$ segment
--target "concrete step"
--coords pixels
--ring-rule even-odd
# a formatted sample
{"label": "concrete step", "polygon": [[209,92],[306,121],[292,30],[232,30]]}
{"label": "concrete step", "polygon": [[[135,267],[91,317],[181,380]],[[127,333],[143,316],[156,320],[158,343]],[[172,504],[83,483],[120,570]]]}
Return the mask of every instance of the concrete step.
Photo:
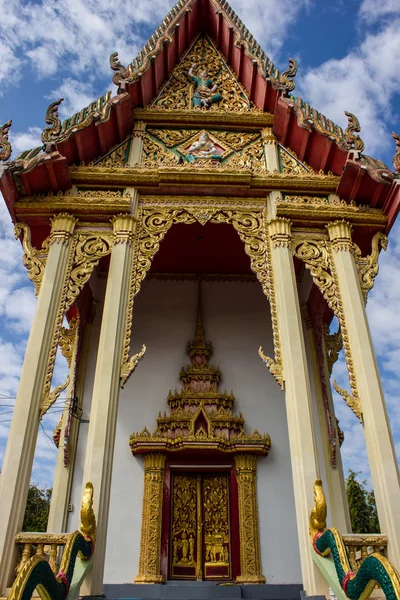
{"label": "concrete step", "polygon": [[240,585],[230,584],[217,584],[213,582],[196,582],[174,581],[162,585],[156,584],[149,585],[143,584],[104,584],[103,592],[107,600],[241,600],[300,600],[301,585],[291,584]]}

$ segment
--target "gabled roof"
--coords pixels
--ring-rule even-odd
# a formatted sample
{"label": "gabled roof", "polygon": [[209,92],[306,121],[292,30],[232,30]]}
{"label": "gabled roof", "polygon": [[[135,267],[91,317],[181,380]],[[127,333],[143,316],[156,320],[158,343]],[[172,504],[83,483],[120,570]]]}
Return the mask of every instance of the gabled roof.
{"label": "gabled roof", "polygon": [[[226,0],[179,0],[134,60],[126,67],[119,62],[117,52],[110,56],[110,65],[114,73],[112,80],[118,87],[117,93],[113,98],[109,92],[61,124],[58,115],[59,100],[49,106],[46,116],[47,127],[42,134],[44,146],[21,154],[7,166],[0,180],[0,185],[12,215],[12,206],[16,196],[68,189],[71,185],[68,166],[93,161],[121,142],[131,133],[133,124],[133,110],[148,105],[157,94],[196,36],[201,32],[209,36],[237,75],[251,102],[260,110],[271,113],[274,118],[274,133],[281,144],[294,150],[301,161],[305,161],[316,171],[332,172],[341,177],[337,192],[341,197],[381,207],[395,216],[398,210],[398,181],[394,181],[395,175],[382,163],[361,154],[364,146],[358,134],[360,129],[356,117],[348,112],[349,125],[345,131],[302,100],[292,95],[298,65],[290,58],[288,68],[280,74]],[[0,149],[2,143],[0,130]]]}

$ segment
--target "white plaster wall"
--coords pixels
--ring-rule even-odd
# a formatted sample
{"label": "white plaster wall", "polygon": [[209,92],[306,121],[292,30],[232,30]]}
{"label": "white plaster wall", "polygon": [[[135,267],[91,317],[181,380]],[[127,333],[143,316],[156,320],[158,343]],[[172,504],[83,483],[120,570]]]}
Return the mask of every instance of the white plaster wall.
{"label": "white plaster wall", "polygon": [[[203,282],[203,312],[207,338],[213,342],[214,354],[211,362],[222,367],[221,389],[233,390],[236,397],[235,409],[244,413],[248,430],[256,429],[271,434],[272,448],[268,457],[259,459],[258,468],[258,490],[261,549],[263,573],[269,583],[301,583],[301,577],[284,396],[258,356],[257,351],[261,343],[266,354],[273,355],[272,338],[268,303],[257,283],[225,282]],[[106,560],[104,582],[109,583],[132,582],[138,571],[143,488],[143,459],[132,456],[128,444],[131,431],[140,431],[146,426],[151,431],[155,430],[157,413],[168,409],[166,399],[169,389],[179,388],[179,371],[188,361],[185,349],[194,332],[197,296],[197,284],[193,282],[149,280],[144,282],[134,308],[132,352],[137,352],[144,342],[148,348],[146,354],[120,396],[114,460]],[[82,433],[79,442],[82,447],[78,453],[81,466],[77,466],[75,487],[79,487],[78,499],[73,502],[79,507],[82,464],[84,437]]]}

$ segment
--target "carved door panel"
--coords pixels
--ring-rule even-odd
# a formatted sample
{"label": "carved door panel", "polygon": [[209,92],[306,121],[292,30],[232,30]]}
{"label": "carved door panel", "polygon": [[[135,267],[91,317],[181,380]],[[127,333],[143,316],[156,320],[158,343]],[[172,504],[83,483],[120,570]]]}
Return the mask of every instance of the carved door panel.
{"label": "carved door panel", "polygon": [[231,579],[231,552],[229,502],[229,486],[227,474],[174,474],[172,480],[172,504],[170,546],[170,575],[173,579],[212,580]]}

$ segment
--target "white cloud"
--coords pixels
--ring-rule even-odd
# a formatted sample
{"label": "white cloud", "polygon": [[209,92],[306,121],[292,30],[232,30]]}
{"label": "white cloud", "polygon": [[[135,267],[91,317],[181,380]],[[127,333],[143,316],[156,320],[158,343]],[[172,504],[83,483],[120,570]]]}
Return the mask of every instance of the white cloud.
{"label": "white cloud", "polygon": [[71,78],[66,78],[58,88],[52,91],[48,97],[52,101],[53,101],[59,98],[64,98],[64,100],[60,106],[59,113],[61,119],[69,117],[90,104],[95,99],[97,95],[92,84],[88,82],[77,81]]}
{"label": "white cloud", "polygon": [[363,0],[360,9],[360,15],[366,22],[373,23],[383,18],[396,16],[400,15],[400,5],[398,0],[382,0],[378,2],[375,0]]}
{"label": "white cloud", "polygon": [[374,27],[371,31],[364,27],[360,32],[361,39],[354,49],[340,59],[332,59],[307,70],[298,80],[298,93],[325,115],[346,128],[347,121],[344,115],[345,110],[355,113],[359,119],[362,128],[361,135],[366,143],[366,151],[373,154],[394,147],[387,124],[388,120],[395,120],[394,102],[399,92],[400,84],[400,11],[398,2],[387,0],[378,4],[370,0],[364,0],[359,13],[366,19],[377,20],[379,16],[391,14],[392,19],[381,21],[379,27]]}
{"label": "white cloud", "polygon": [[33,126],[34,127],[29,127],[27,131],[23,132],[13,132],[11,128],[10,133],[10,140],[12,144],[13,154],[16,155],[23,151],[34,148],[42,144],[41,139],[41,131],[42,131],[39,127]]}

